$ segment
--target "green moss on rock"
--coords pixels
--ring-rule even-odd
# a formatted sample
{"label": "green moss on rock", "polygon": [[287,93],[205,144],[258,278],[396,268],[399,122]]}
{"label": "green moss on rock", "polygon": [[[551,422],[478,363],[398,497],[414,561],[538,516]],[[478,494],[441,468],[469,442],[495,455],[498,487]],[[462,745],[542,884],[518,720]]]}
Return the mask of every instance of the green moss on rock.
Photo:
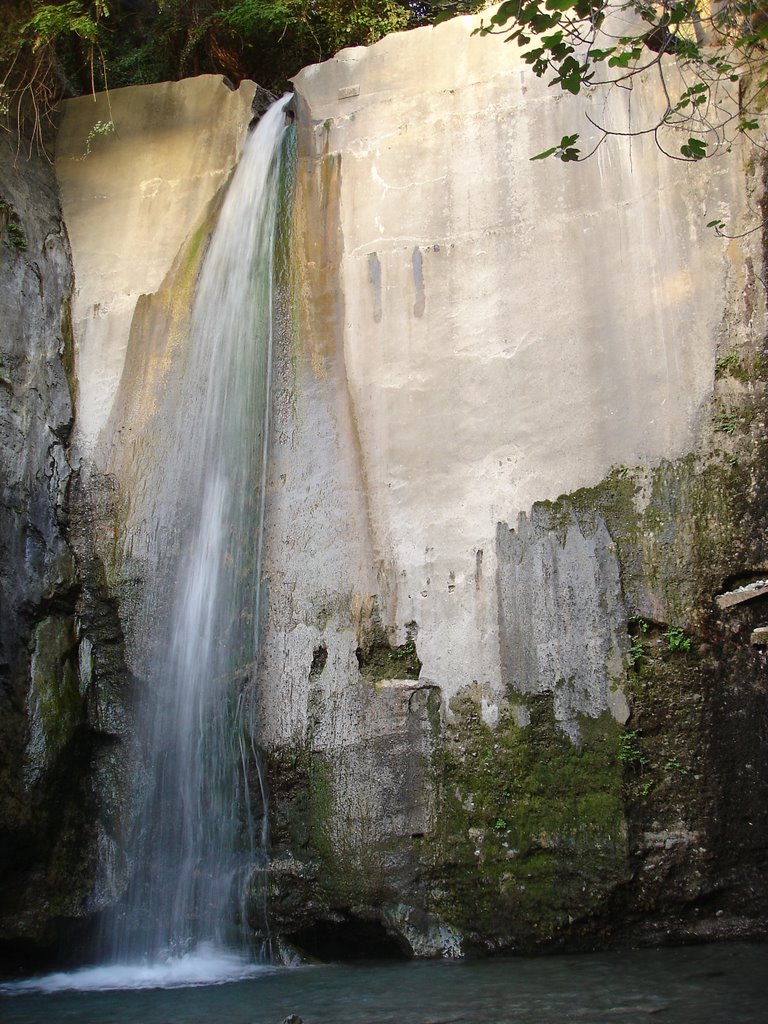
{"label": "green moss on rock", "polygon": [[[602,521],[611,539],[619,567],[627,633],[627,676],[622,685],[631,712],[621,739],[624,815],[627,832],[626,876],[605,905],[604,940],[619,933],[635,942],[763,934],[768,898],[765,881],[768,862],[768,769],[762,754],[768,722],[762,655],[750,645],[751,630],[767,620],[768,605],[761,599],[721,611],[714,596],[746,579],[762,577],[768,560],[768,447],[760,424],[766,414],[761,353],[748,353],[718,370],[733,419],[733,431],[715,433],[696,452],[649,467],[619,467],[598,485],[535,506],[530,515],[538,531],[554,533],[562,545],[574,521],[584,533]],[[594,892],[592,913],[600,915],[600,888]],[[549,913],[561,937],[569,930]],[[548,743],[541,756],[549,761]]]}
{"label": "green moss on rock", "polygon": [[374,682],[385,679],[418,679],[422,664],[416,651],[416,630],[415,623],[411,623],[406,627],[407,639],[402,645],[393,646],[389,637],[379,622],[375,620],[366,634],[356,652],[361,675],[367,680]]}
{"label": "green moss on rock", "polygon": [[0,234],[4,234],[9,245],[18,252],[23,252],[27,247],[27,239],[21,227],[19,216],[16,207],[0,196]]}
{"label": "green moss on rock", "polygon": [[620,726],[608,715],[581,722],[582,744],[577,748],[555,723],[550,695],[530,696],[505,709],[496,729],[483,723],[478,702],[466,694],[453,704],[454,719],[448,740],[438,759],[442,804],[433,858],[435,911],[481,943],[524,948],[546,942],[581,917],[593,915],[608,895],[627,875],[628,861],[622,790],[622,767],[618,759]]}
{"label": "green moss on rock", "polygon": [[76,656],[76,643],[73,617],[48,617],[40,622],[34,633],[31,666],[31,682],[28,698],[30,736],[27,748],[27,772],[32,779],[40,778],[71,740],[84,719],[84,699],[80,690]]}

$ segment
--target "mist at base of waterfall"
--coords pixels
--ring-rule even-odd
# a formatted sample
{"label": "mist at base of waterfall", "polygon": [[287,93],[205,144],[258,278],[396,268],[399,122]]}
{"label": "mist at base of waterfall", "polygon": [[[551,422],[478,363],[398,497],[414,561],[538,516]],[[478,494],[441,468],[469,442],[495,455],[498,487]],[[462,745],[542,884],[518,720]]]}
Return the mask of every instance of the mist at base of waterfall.
{"label": "mist at base of waterfall", "polygon": [[252,978],[275,969],[254,963],[243,955],[203,942],[195,949],[181,956],[154,959],[150,962],[101,964],[66,972],[58,972],[0,985],[0,994],[82,992],[99,992],[147,989],[167,989],[219,985]]}
{"label": "mist at base of waterfall", "polygon": [[[768,1017],[768,945],[735,944],[552,957],[289,968],[264,968],[233,958],[228,968],[205,981],[205,969],[194,969],[194,955],[163,972],[161,964],[153,967],[155,981],[137,969],[104,967],[0,986],[0,1019],[6,1024],[248,1024],[279,1024],[293,1012],[307,1024],[646,1024],[651,1020],[676,1024],[764,1024]],[[94,981],[124,969],[128,991],[110,991]],[[253,974],[238,977],[238,968]],[[222,953],[223,966],[232,955]],[[214,965],[218,954],[210,950]]]}

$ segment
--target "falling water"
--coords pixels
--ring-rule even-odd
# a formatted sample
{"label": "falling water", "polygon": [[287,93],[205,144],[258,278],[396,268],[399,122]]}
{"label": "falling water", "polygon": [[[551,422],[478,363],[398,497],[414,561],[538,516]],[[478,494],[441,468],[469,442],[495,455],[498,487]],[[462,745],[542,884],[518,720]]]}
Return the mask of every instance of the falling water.
{"label": "falling water", "polygon": [[[174,491],[172,523],[166,525],[170,553],[160,557],[160,573],[174,580],[174,597],[138,720],[146,764],[145,800],[133,846],[134,873],[127,899],[109,929],[110,957],[120,962],[190,956],[201,949],[245,950],[247,941],[245,898],[265,847],[266,812],[253,815],[252,807],[263,807],[262,795],[248,791],[260,777],[245,707],[245,686],[253,677],[257,654],[258,602],[269,406],[275,234],[288,96],[272,106],[249,137],[227,194],[199,277],[178,399],[174,404],[173,448],[161,470],[166,491]],[[149,587],[146,615],[159,603]]]}

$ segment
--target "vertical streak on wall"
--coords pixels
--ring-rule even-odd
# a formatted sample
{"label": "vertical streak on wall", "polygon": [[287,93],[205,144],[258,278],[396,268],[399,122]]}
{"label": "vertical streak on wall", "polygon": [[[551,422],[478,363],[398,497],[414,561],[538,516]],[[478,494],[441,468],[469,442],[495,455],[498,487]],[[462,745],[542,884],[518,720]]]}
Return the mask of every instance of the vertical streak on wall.
{"label": "vertical streak on wall", "polygon": [[[312,170],[299,176],[296,209],[296,235],[300,249],[298,264],[300,279],[300,299],[299,314],[300,336],[310,355],[314,372],[323,379],[330,371],[332,363],[337,355],[343,321],[344,304],[343,295],[336,285],[343,244],[339,213],[339,198],[341,183],[341,155],[328,152],[328,138],[326,133],[323,153],[316,162],[306,132],[299,132],[299,163],[306,168],[309,162]],[[313,221],[312,212],[320,210],[322,215]]]}
{"label": "vertical streak on wall", "polygon": [[377,253],[373,252],[368,255],[368,274],[372,292],[373,320],[378,323],[382,320],[382,284],[381,265]]}
{"label": "vertical streak on wall", "polygon": [[[314,374],[321,380],[331,378],[336,386],[328,389],[328,395],[334,395],[336,421],[339,434],[353,442],[355,469],[365,504],[367,544],[372,540],[378,572],[378,590],[386,586],[385,555],[378,549],[370,515],[370,492],[360,440],[360,433],[349,388],[344,347],[345,304],[343,291],[340,285],[344,243],[340,205],[342,178],[341,154],[330,150],[331,125],[327,122],[317,129],[308,113],[299,119],[298,154],[299,166],[295,210],[295,233],[298,240],[299,304],[298,320],[301,345],[309,355]],[[378,269],[378,277],[372,268],[371,280],[378,293],[378,320],[382,314],[381,291],[381,270],[375,252],[373,257]],[[365,600],[360,622],[365,623],[371,613],[373,602]],[[379,593],[379,605],[387,605],[386,596]]]}
{"label": "vertical streak on wall", "polygon": [[412,252],[412,263],[415,294],[415,299],[413,307],[413,316],[419,318],[423,317],[425,309],[425,290],[423,270],[423,259],[421,250],[417,245]]}

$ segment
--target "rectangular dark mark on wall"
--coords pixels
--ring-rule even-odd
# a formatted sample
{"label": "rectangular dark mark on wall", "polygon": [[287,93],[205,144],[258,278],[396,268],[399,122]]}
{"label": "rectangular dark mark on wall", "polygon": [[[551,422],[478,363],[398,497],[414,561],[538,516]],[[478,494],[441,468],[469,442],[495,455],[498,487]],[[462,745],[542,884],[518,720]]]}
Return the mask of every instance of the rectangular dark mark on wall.
{"label": "rectangular dark mark on wall", "polygon": [[476,552],[475,590],[480,590],[482,571],[483,549],[478,549]]}
{"label": "rectangular dark mark on wall", "polygon": [[413,307],[413,315],[416,317],[423,317],[425,306],[425,296],[423,272],[423,257],[420,249],[418,246],[414,248],[412,255],[412,265],[415,290],[415,299]]}
{"label": "rectangular dark mark on wall", "polygon": [[381,277],[381,265],[377,253],[373,252],[368,255],[368,271],[369,281],[373,290],[373,318],[376,323],[380,322],[382,318],[382,300]]}

